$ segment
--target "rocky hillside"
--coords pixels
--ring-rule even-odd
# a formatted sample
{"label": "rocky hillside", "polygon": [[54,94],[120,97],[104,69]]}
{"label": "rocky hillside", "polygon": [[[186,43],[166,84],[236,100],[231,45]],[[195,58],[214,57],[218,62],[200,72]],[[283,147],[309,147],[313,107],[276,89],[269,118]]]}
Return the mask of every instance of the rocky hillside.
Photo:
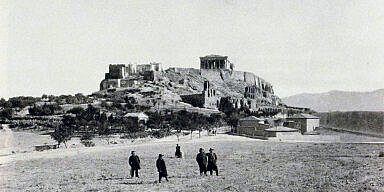
{"label": "rocky hillside", "polygon": [[180,95],[201,94],[204,88],[204,82],[208,80],[210,88],[214,89],[218,98],[225,97],[243,98],[246,86],[257,85],[262,87],[264,95],[263,100],[265,105],[275,105],[277,97],[273,95],[272,85],[263,79],[249,72],[226,70],[203,70],[191,68],[169,68],[169,69],[155,73],[156,77],[154,81],[139,79],[133,85],[124,87],[118,87],[111,89],[104,89],[94,93],[100,95],[100,97],[107,98],[114,100],[124,101],[128,98],[134,98],[138,105],[151,108],[152,109],[165,109],[186,108],[193,109],[193,107],[186,103],[182,102]]}
{"label": "rocky hillside", "polygon": [[211,87],[218,91],[218,95],[224,96],[243,97],[245,88],[248,85],[252,85],[252,83],[237,79],[228,77],[224,77],[218,72],[209,76],[200,74],[200,70],[191,68],[178,68],[175,70],[165,70],[164,75],[171,83],[176,85],[177,89],[172,90],[178,93],[181,95],[186,94],[200,93],[203,91],[203,87],[204,81],[209,80]]}
{"label": "rocky hillside", "polygon": [[358,92],[336,91],[331,91],[326,93],[312,94],[306,93],[292,96],[288,97],[282,99],[285,104],[292,106],[304,107],[308,107],[314,110],[319,112],[338,111],[384,111],[384,89],[380,89],[370,92]]}

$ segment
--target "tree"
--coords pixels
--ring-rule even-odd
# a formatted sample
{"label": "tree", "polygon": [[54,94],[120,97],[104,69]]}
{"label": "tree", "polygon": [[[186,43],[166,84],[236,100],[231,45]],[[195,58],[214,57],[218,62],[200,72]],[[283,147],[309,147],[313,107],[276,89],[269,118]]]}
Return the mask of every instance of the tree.
{"label": "tree", "polygon": [[62,121],[64,126],[68,127],[72,127],[76,125],[77,125],[76,117],[69,115],[64,115]]}
{"label": "tree", "polygon": [[84,119],[88,121],[95,120],[99,114],[99,112],[100,110],[96,108],[90,104],[89,104],[86,110],[85,109]]}
{"label": "tree", "polygon": [[76,95],[75,93],[76,103],[85,103],[87,99],[88,98],[81,93],[77,93]]}
{"label": "tree", "polygon": [[65,147],[67,148],[66,142],[71,139],[71,138],[73,134],[73,129],[70,127],[66,127],[63,125],[59,125],[55,130],[52,134],[51,132],[51,138],[58,142],[58,146],[60,146],[61,143],[64,143]]}
{"label": "tree", "polygon": [[208,121],[212,123],[214,127],[215,126],[221,126],[221,122],[222,116],[221,114],[211,114],[209,118],[208,117]]}
{"label": "tree", "polygon": [[149,128],[154,129],[159,129],[162,122],[161,122],[163,118],[162,117],[160,113],[158,112],[147,112],[148,116],[149,116],[147,124]]}
{"label": "tree", "polygon": [[0,107],[7,108],[8,108],[12,107],[12,104],[8,101],[7,101],[3,98],[1,98],[0,101]]}
{"label": "tree", "polygon": [[0,111],[0,119],[4,118],[6,119],[10,119],[12,118],[13,112],[12,108],[4,108],[4,109]]}
{"label": "tree", "polygon": [[44,99],[48,99],[48,95],[44,94],[43,94],[41,98]]}
{"label": "tree", "polygon": [[8,100],[11,104],[11,107],[14,108],[24,108],[24,107],[33,105],[35,102],[40,101],[40,98],[36,98],[28,96],[29,97],[20,96],[19,97],[15,97],[11,98]]}
{"label": "tree", "polygon": [[106,101],[104,100],[102,100],[100,106],[103,108],[109,108],[110,107]]}
{"label": "tree", "polygon": [[53,115],[58,111],[62,109],[58,104],[54,103],[55,104],[45,104],[42,106],[34,104],[33,107],[32,107],[28,109],[30,114],[36,116],[40,116]]}
{"label": "tree", "polygon": [[55,100],[56,98],[57,97],[53,95],[49,95],[48,98],[49,101],[51,102]]}
{"label": "tree", "polygon": [[84,113],[86,111],[81,107],[75,107],[67,111],[69,113],[76,114],[76,115]]}
{"label": "tree", "polygon": [[199,131],[199,138],[200,136],[200,132],[201,132],[200,128],[201,124],[201,117],[199,113],[195,112],[191,113],[193,114],[187,116],[188,119],[189,117],[189,124],[190,126],[189,127],[191,136],[191,140],[193,138],[193,134],[192,134],[194,130],[198,129]]}
{"label": "tree", "polygon": [[225,98],[221,98],[219,106],[219,110],[223,112],[228,116],[233,113],[237,111],[236,109],[231,102],[228,97],[223,97]]}
{"label": "tree", "polygon": [[104,113],[102,113],[100,117],[100,121],[98,122],[100,122],[98,126],[98,132],[101,137],[103,135],[107,137],[107,143],[109,144],[110,127],[109,126],[107,115]]}
{"label": "tree", "polygon": [[228,116],[227,116],[226,120],[227,124],[231,126],[231,128],[236,128],[238,126],[239,118],[239,114],[234,112],[235,113],[233,113]]}
{"label": "tree", "polygon": [[110,106],[114,109],[122,109],[122,106],[120,102],[115,100],[112,102],[112,106]]}
{"label": "tree", "polygon": [[[193,130],[197,129],[199,133],[199,139],[201,136],[201,132],[204,126],[205,127],[207,125],[206,118],[205,116],[196,112],[192,113],[192,118],[191,127],[191,131],[193,128]],[[192,130],[191,133],[192,135]]]}

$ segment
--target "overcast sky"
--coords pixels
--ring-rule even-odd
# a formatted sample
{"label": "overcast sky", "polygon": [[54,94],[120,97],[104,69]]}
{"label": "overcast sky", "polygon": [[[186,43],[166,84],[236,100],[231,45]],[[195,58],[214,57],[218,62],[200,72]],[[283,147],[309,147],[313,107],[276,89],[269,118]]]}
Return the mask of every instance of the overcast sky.
{"label": "overcast sky", "polygon": [[272,83],[278,96],[283,97],[305,92],[324,92],[332,90],[369,91],[384,87],[384,1],[357,1],[349,0],[311,1],[307,0],[225,1],[171,1],[75,0],[56,1],[42,0],[0,0],[0,65],[0,97],[23,95],[41,96],[43,94],[74,94],[79,92],[89,94],[99,89],[99,84],[108,68],[108,63],[138,63],[161,62],[164,66],[199,67],[199,57],[210,54],[228,55],[238,70],[253,72]]}

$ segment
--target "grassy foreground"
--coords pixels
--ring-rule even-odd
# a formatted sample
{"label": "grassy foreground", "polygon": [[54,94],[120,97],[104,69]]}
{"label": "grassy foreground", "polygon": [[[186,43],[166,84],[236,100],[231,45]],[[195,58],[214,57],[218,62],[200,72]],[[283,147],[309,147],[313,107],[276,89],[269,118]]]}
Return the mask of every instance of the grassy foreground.
{"label": "grassy foreground", "polygon": [[[183,160],[173,158],[176,141],[152,142],[129,146],[103,148],[96,150],[81,150],[74,153],[66,153],[67,150],[50,151],[44,156],[16,160],[10,163],[0,165],[0,191],[384,191],[384,158],[378,157],[378,153],[383,150],[384,145],[380,144],[303,143],[293,143],[273,142],[256,140],[235,136],[220,135],[180,142],[184,156]],[[199,147],[207,149],[213,146],[218,156],[219,176],[199,176],[197,164],[194,159]],[[142,167],[139,179],[130,179],[127,160],[131,150],[136,150],[142,161]],[[157,183],[157,174],[155,164],[158,153],[163,153],[169,173],[170,182]],[[39,153],[32,152],[31,156]]]}

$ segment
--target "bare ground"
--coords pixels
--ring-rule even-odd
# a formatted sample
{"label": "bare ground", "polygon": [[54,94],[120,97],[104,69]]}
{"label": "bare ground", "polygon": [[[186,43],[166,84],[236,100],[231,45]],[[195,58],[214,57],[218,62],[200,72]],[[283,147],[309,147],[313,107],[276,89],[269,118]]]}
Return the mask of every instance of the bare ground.
{"label": "bare ground", "polygon": [[[174,148],[177,142],[171,139],[132,145],[75,149],[62,149],[45,152],[35,152],[23,154],[16,154],[11,160],[0,165],[0,191],[384,191],[384,158],[377,157],[379,152],[384,150],[384,144],[332,143],[292,143],[263,141],[235,136],[219,135],[190,140],[184,140],[179,143],[184,153],[184,159],[173,158]],[[199,176],[195,155],[200,147],[207,149],[214,147],[218,156],[219,176]],[[139,179],[130,179],[127,160],[131,150],[136,150],[142,161],[142,167]],[[165,154],[165,159],[170,178],[170,182],[157,183],[157,175],[155,164],[158,152]]]}

